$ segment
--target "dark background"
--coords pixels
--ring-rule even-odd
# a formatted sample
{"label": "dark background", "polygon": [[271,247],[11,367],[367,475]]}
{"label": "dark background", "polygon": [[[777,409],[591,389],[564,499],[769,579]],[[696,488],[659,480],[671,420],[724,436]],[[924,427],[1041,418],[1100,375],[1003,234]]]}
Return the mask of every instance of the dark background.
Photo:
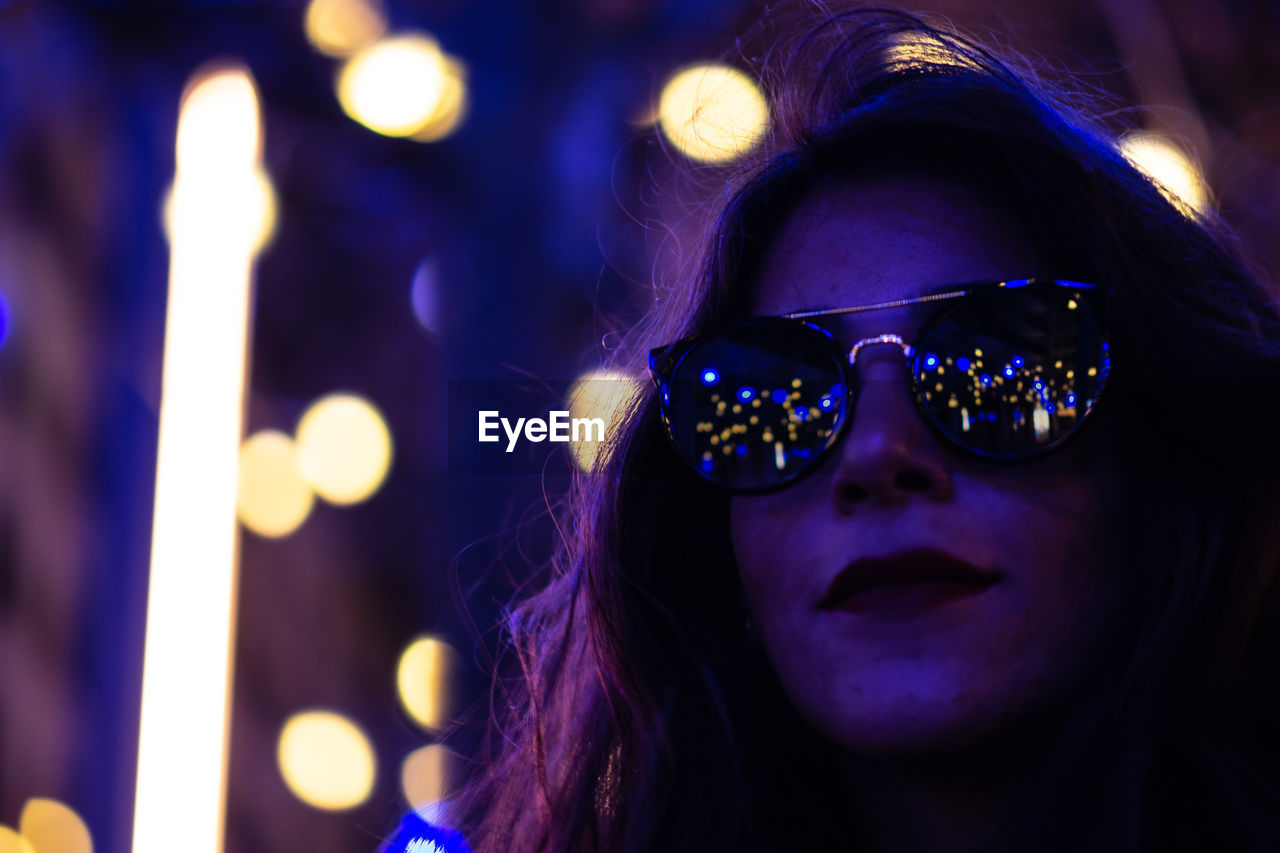
{"label": "dark background", "polygon": [[[461,708],[483,696],[499,605],[550,551],[545,495],[563,490],[568,466],[528,464],[505,472],[451,463],[447,445],[450,388],[533,377],[557,388],[602,362],[609,341],[653,303],[652,281],[670,276],[690,200],[716,188],[714,169],[688,182],[683,161],[644,123],[668,74],[690,62],[720,57],[761,8],[743,0],[388,1],[391,30],[427,30],[469,67],[470,109],[460,129],[430,145],[378,136],[344,116],[333,94],[334,60],[312,51],[303,34],[304,1],[0,2],[0,296],[9,307],[0,345],[0,824],[13,826],[29,797],[51,797],[71,805],[88,823],[100,851],[129,848],[168,254],[159,203],[173,176],[173,139],[181,90],[191,73],[212,58],[239,57],[255,75],[264,104],[265,162],[280,202],[276,235],[258,263],[246,430],[291,429],[310,401],[335,390],[356,391],[379,405],[396,442],[392,473],[374,498],[349,509],[320,503],[298,531],[278,541],[243,531],[226,841],[228,851],[369,852],[401,812],[400,758],[429,739],[397,706],[392,682],[400,649],[424,631],[450,638],[464,663],[452,685]],[[1280,261],[1280,14],[1276,3],[1227,0],[941,1],[921,9],[996,31],[999,42],[1081,75],[1088,85],[1143,107],[1114,120],[1179,135],[1199,158],[1220,209],[1270,276]],[[381,774],[367,803],[348,812],[317,812],[290,795],[275,764],[276,735],[287,716],[309,706],[337,709],[363,725],[376,746]],[[416,319],[409,295],[416,270],[427,264],[439,308],[429,329]]]}

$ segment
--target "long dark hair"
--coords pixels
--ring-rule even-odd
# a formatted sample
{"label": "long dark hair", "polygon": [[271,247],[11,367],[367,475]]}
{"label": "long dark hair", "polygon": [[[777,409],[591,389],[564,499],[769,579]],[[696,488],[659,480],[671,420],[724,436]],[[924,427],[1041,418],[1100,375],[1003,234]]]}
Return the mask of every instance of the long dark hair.
{"label": "long dark hair", "polygon": [[[1031,850],[1088,844],[1097,849],[1273,849],[1277,799],[1280,522],[1280,311],[1275,291],[1248,270],[1229,231],[1211,213],[1187,211],[1131,165],[1077,105],[1081,95],[1047,85],[950,30],[902,12],[804,3],[771,12],[745,44],[766,45],[755,69],[771,97],[773,127],[756,152],[727,178],[727,200],[708,228],[701,260],[678,287],[661,288],[652,312],[632,333],[613,366],[641,375],[644,350],[745,313],[755,266],[771,235],[817,181],[828,175],[927,166],[977,183],[1027,220],[1041,252],[1064,275],[1115,287],[1112,322],[1115,367],[1108,399],[1135,513],[1128,561],[1136,596],[1114,677],[1063,729],[1009,831]],[[853,844],[840,828],[849,807],[827,744],[798,718],[750,631],[728,535],[727,500],[682,469],[666,445],[653,390],[646,385],[604,461],[574,484],[561,522],[564,536],[545,587],[508,611],[504,667],[495,675],[491,735],[479,772],[451,813],[478,851],[577,851],[831,849]]]}

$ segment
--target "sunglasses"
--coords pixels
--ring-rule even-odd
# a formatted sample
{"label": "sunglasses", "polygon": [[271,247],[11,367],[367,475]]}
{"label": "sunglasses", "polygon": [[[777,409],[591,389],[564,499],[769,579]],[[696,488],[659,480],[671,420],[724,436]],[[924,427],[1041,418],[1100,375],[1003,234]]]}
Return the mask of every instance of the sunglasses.
{"label": "sunglasses", "polygon": [[[733,493],[763,493],[781,489],[812,473],[848,430],[859,392],[852,373],[859,350],[876,343],[900,346],[911,378],[913,401],[920,417],[938,436],[961,451],[994,463],[1024,462],[1059,448],[1075,434],[1096,408],[1110,372],[1109,346],[1104,323],[1104,290],[1090,284],[1051,278],[952,284],[924,295],[860,306],[753,318],[653,349],[649,356],[650,371],[660,393],[662,421],[678,454],[702,477]],[[938,303],[910,344],[892,332],[861,339],[846,351],[814,318],[930,304]]]}

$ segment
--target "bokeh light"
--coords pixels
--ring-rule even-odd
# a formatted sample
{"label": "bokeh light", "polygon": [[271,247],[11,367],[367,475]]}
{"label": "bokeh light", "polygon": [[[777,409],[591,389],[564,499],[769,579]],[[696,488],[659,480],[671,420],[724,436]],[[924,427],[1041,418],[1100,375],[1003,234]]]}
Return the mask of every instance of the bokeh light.
{"label": "bokeh light", "polygon": [[4,296],[3,292],[0,292],[0,348],[2,348],[8,339],[12,323],[11,318],[11,310],[7,301]]}
{"label": "bokeh light", "polygon": [[466,67],[460,60],[446,55],[441,92],[435,109],[419,128],[410,135],[411,139],[421,142],[436,142],[452,134],[461,124],[466,115],[468,107],[467,74]]}
{"label": "bokeh light", "polygon": [[1208,210],[1210,200],[1207,186],[1200,171],[1191,157],[1180,147],[1167,139],[1148,132],[1134,132],[1124,136],[1119,143],[1122,154],[1146,175],[1156,181],[1167,198],[1186,213],[1198,215]]}
{"label": "bokeh light", "polygon": [[244,441],[240,449],[237,500],[237,516],[246,527],[264,537],[283,537],[295,531],[307,518],[314,504],[313,491],[300,472],[294,441],[291,437],[279,431],[263,430]]}
{"label": "bokeh light", "polygon": [[429,822],[448,823],[447,819],[441,814],[443,804],[453,791],[453,781],[458,759],[456,754],[439,744],[431,744],[415,750],[406,757],[401,766],[401,788],[406,801],[413,810]]}
{"label": "bokeh light", "polygon": [[163,222],[171,243],[178,232],[215,234],[248,246],[253,252],[261,251],[273,233],[278,212],[273,187],[260,162],[261,136],[256,87],[240,69],[220,69],[198,77],[188,88],[182,104],[176,142],[177,180],[164,201]]}
{"label": "bokeh light", "polygon": [[238,565],[235,517],[238,459],[242,436],[248,322],[253,266],[262,227],[252,192],[261,177],[262,124],[255,82],[244,66],[220,64],[194,73],[182,97],[175,144],[176,169],[170,220],[169,275],[146,620],[132,849],[136,853],[171,851],[177,838],[218,839],[222,828],[231,639]]}
{"label": "bokeh light", "polygon": [[439,284],[439,273],[437,260],[428,256],[416,268],[411,287],[411,305],[416,318],[423,328],[435,335],[441,335],[443,314]]}
{"label": "bokeh light", "polygon": [[727,162],[752,149],[767,130],[769,121],[768,104],[756,83],[742,71],[724,65],[697,65],[675,74],[664,86],[658,108],[659,126],[675,148],[688,157],[697,161],[711,163]]}
{"label": "bokeh light", "polygon": [[19,833],[40,853],[92,853],[94,848],[88,827],[76,812],[67,806],[51,799],[33,798],[25,803],[19,822]]}
{"label": "bokeh light", "polygon": [[317,494],[333,504],[353,504],[366,499],[378,489],[384,480],[391,462],[392,446],[390,432],[379,410],[364,398],[349,394],[333,394],[318,400],[303,414],[296,432],[296,447],[299,470]]}
{"label": "bokeh light", "polygon": [[0,853],[38,853],[28,840],[24,838],[16,831],[6,826],[0,825]]}
{"label": "bokeh light", "polygon": [[640,392],[641,382],[622,373],[607,371],[594,371],[577,379],[569,390],[567,403],[571,419],[601,419],[604,423],[605,441],[571,441],[568,445],[575,460],[582,470],[589,471],[604,459],[607,451]]}
{"label": "bokeh light", "polygon": [[406,34],[380,40],[356,53],[345,62],[338,76],[337,91],[340,104],[350,117],[374,131],[389,136],[409,136],[420,131],[433,119],[445,93],[446,79],[449,74],[448,61],[435,39],[426,34]]}
{"label": "bokeh light", "polygon": [[381,4],[375,0],[311,0],[305,12],[304,25],[307,38],[316,50],[333,57],[344,57],[373,43],[385,33],[387,25],[386,17]]}
{"label": "bokeh light", "polygon": [[397,669],[397,691],[402,706],[415,721],[426,728],[436,730],[442,728],[448,720],[450,712],[450,697],[449,685],[456,662],[456,653],[446,642],[427,636],[415,639],[401,655]]}
{"label": "bokeh light", "polygon": [[318,809],[335,811],[353,808],[364,802],[372,790],[376,769],[374,752],[366,735],[354,722],[337,713],[316,710],[297,713],[287,721],[280,734],[277,749],[277,759],[281,774],[289,790],[301,801]]}

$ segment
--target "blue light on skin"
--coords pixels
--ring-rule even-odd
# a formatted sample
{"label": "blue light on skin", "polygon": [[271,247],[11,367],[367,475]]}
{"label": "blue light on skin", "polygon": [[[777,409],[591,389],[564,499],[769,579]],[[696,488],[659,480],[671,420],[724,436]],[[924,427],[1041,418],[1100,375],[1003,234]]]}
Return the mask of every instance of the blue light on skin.
{"label": "blue light on skin", "polygon": [[936,367],[938,360],[935,354],[930,353],[925,356],[925,365],[928,367]]}
{"label": "blue light on skin", "polygon": [[991,375],[984,374],[980,376],[980,381],[983,386],[989,386],[992,381]]}
{"label": "blue light on skin", "polygon": [[710,386],[715,384],[719,381],[720,375],[714,368],[707,368],[702,371],[701,378],[704,385]]}
{"label": "blue light on skin", "polygon": [[1014,356],[1012,360],[1012,365],[1017,368],[1023,367],[1025,363],[1023,357],[1019,356]]}
{"label": "blue light on skin", "polygon": [[787,396],[786,390],[778,389],[772,393],[771,398],[775,404],[781,405],[786,402]]}
{"label": "blue light on skin", "polygon": [[3,293],[0,293],[0,347],[3,347],[8,338],[11,326],[11,315],[8,303],[4,297]]}
{"label": "blue light on skin", "polygon": [[737,399],[741,402],[748,402],[753,398],[755,393],[753,389],[749,387],[743,387],[738,390],[737,395]]}
{"label": "blue light on skin", "polygon": [[963,372],[967,372],[970,368],[970,361],[964,357],[959,357],[955,363],[957,368]]}

